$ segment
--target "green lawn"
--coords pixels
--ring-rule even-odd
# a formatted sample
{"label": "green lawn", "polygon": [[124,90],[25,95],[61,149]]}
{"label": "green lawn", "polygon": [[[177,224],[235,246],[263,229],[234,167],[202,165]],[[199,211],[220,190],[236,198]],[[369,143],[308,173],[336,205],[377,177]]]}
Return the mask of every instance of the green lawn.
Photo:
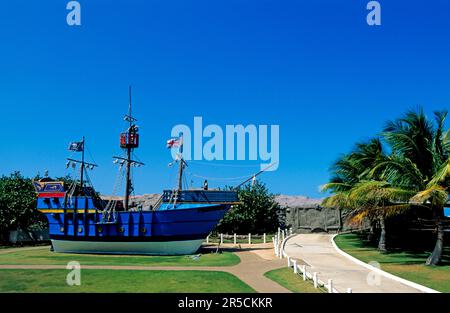
{"label": "green lawn", "polygon": [[67,270],[27,270],[0,270],[0,292],[67,292],[71,293],[90,292],[122,293],[126,292],[147,293],[181,293],[185,292],[206,293],[234,293],[255,292],[253,289],[233,275],[225,272],[207,271],[139,271],[117,270],[81,270],[81,286],[68,286],[66,280]]}
{"label": "green lawn", "polygon": [[31,264],[35,265],[46,264],[53,265],[62,264],[66,264],[71,261],[77,261],[84,265],[138,265],[177,266],[229,266],[238,264],[240,261],[239,257],[234,254],[229,252],[217,253],[209,253],[201,254],[199,258],[195,259],[190,256],[130,256],[108,255],[69,254],[51,252],[48,247],[37,248],[28,250],[19,248],[7,252],[3,250],[0,254],[0,264],[9,264],[24,265]]}
{"label": "green lawn", "polygon": [[304,281],[300,276],[293,273],[293,269],[285,267],[285,268],[278,269],[270,271],[264,274],[265,276],[281,285],[282,286],[296,293],[319,293],[324,292],[320,289],[316,289],[311,281]]}
{"label": "green lawn", "polygon": [[421,253],[409,251],[401,251],[397,250],[386,253],[379,252],[376,248],[371,246],[357,234],[342,234],[335,237],[335,241],[338,247],[353,256],[367,263],[374,261],[380,263],[381,269],[388,272],[403,278],[417,283],[442,292],[450,292],[450,266],[447,261],[450,257],[450,249],[447,247],[444,253],[444,265],[431,267],[424,264],[429,253],[423,252]]}

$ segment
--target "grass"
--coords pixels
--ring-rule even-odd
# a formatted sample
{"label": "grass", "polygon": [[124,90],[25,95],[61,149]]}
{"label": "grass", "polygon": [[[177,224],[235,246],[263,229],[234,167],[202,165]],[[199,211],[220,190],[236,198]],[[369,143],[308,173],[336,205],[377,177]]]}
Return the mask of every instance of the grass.
{"label": "grass", "polygon": [[315,289],[311,281],[305,281],[298,275],[294,275],[292,268],[287,268],[276,269],[263,274],[268,278],[276,282],[282,286],[286,288],[295,293],[321,293],[324,292],[320,289]]}
{"label": "grass", "polygon": [[443,265],[439,266],[428,266],[424,265],[426,260],[430,252],[420,252],[408,250],[401,250],[397,249],[386,253],[382,253],[372,246],[366,241],[356,234],[341,234],[334,239],[339,248],[353,256],[367,263],[374,261],[378,262],[383,270],[405,279],[409,280],[428,287],[443,292],[450,292],[450,250],[447,246],[444,252]]}
{"label": "grass", "polygon": [[120,265],[124,266],[129,265],[182,266],[229,266],[238,264],[240,261],[239,257],[234,254],[229,252],[217,253],[209,253],[201,254],[199,258],[195,259],[189,256],[133,256],[111,255],[68,254],[64,253],[57,253],[51,252],[48,247],[28,249],[13,249],[7,252],[3,250],[0,254],[0,264],[31,265],[40,265],[44,264],[53,265],[66,264],[71,261],[77,261],[83,265]]}
{"label": "grass", "polygon": [[81,270],[81,286],[69,286],[66,282],[66,275],[70,272],[65,270],[30,270],[6,269],[0,271],[0,292],[31,292],[48,293],[52,292],[79,293],[125,293],[129,292],[142,293],[184,293],[188,292],[201,293],[234,293],[255,292],[253,289],[233,275],[228,273],[215,271],[156,271],[102,270]]}

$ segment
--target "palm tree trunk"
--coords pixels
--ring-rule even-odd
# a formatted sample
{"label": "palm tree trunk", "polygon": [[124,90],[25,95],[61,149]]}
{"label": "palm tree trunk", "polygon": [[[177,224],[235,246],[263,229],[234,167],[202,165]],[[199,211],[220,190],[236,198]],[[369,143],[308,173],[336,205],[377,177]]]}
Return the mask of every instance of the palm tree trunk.
{"label": "palm tree trunk", "polygon": [[369,232],[367,236],[367,240],[370,242],[372,242],[374,240],[375,232],[375,227],[374,223],[375,224],[373,220],[371,220],[370,223],[370,227]]}
{"label": "palm tree trunk", "polygon": [[386,246],[386,230],[385,219],[384,215],[379,216],[379,220],[381,231],[378,246],[378,250],[385,252],[387,251]]}
{"label": "palm tree trunk", "polygon": [[436,243],[434,249],[432,253],[428,258],[426,262],[426,265],[438,265],[441,261],[443,249],[444,241],[444,227],[442,219],[443,213],[443,208],[439,208],[434,210],[435,214],[436,225],[437,231],[437,238]]}

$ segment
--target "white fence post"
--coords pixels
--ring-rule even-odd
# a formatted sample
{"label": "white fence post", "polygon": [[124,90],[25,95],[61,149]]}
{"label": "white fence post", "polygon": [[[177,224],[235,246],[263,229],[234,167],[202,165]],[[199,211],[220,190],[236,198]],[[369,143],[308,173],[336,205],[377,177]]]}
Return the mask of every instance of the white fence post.
{"label": "white fence post", "polygon": [[208,245],[209,241],[209,234],[206,238],[206,242]]}
{"label": "white fence post", "polygon": [[279,258],[282,259],[283,257],[283,252],[282,247],[280,244],[279,251]]}
{"label": "white fence post", "polygon": [[286,240],[285,239],[285,230],[283,230],[282,233],[282,241]]}
{"label": "white fence post", "polygon": [[347,293],[352,293],[352,288],[347,288]]}
{"label": "white fence post", "polygon": [[288,255],[287,260],[287,266],[290,267],[291,267],[291,259]]}
{"label": "white fence post", "polygon": [[248,243],[251,244],[251,233],[249,233],[248,236]]}
{"label": "white fence post", "polygon": [[277,241],[281,240],[280,239],[280,229],[278,226],[277,237]]}
{"label": "white fence post", "polygon": [[263,243],[266,244],[266,233],[264,233],[263,236]]}
{"label": "white fence post", "polygon": [[220,244],[223,244],[223,235],[221,232],[220,237]]}
{"label": "white fence post", "polygon": [[301,270],[303,275],[303,279],[305,282],[307,278],[306,269],[306,265],[302,265],[302,266]]}
{"label": "white fence post", "polygon": [[333,293],[333,283],[332,279],[328,279],[328,283],[327,290],[328,288],[328,293]]}
{"label": "white fence post", "polygon": [[294,274],[297,274],[298,273],[297,260],[295,260],[291,261],[293,262]]}
{"label": "white fence post", "polygon": [[313,272],[313,278],[314,288],[318,288],[318,274],[317,272]]}
{"label": "white fence post", "polygon": [[235,232],[234,234],[234,245],[238,244],[237,243],[237,237]]}

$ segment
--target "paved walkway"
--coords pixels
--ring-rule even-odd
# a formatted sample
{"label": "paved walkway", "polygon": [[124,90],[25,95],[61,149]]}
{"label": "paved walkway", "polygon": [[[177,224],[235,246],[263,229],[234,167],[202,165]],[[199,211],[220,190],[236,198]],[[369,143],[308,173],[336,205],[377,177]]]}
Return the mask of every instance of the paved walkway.
{"label": "paved walkway", "polygon": [[[187,270],[218,271],[227,272],[234,275],[258,292],[271,293],[289,293],[290,291],[273,281],[263,275],[268,271],[286,266],[286,261],[277,259],[273,255],[273,251],[272,244],[266,244],[241,245],[241,249],[236,249],[231,245],[226,245],[222,246],[222,251],[232,251],[242,260],[239,264],[232,266],[188,266],[184,267],[178,266],[127,266],[87,265],[80,264],[82,269],[130,270]],[[0,265],[0,269],[65,269],[66,265]],[[6,254],[8,251],[1,251]],[[31,249],[29,248],[19,248],[22,249]]]}
{"label": "paved walkway", "polygon": [[318,272],[319,279],[326,282],[331,278],[335,288],[341,292],[345,292],[350,287],[354,293],[415,293],[420,291],[383,276],[378,276],[379,281],[378,285],[369,282],[378,281],[374,277],[374,273],[368,269],[355,263],[347,258],[339,254],[333,246],[331,242],[332,235],[324,234],[300,234],[289,239],[286,243],[285,250],[288,255],[299,260],[299,264],[307,264],[307,272]]}

